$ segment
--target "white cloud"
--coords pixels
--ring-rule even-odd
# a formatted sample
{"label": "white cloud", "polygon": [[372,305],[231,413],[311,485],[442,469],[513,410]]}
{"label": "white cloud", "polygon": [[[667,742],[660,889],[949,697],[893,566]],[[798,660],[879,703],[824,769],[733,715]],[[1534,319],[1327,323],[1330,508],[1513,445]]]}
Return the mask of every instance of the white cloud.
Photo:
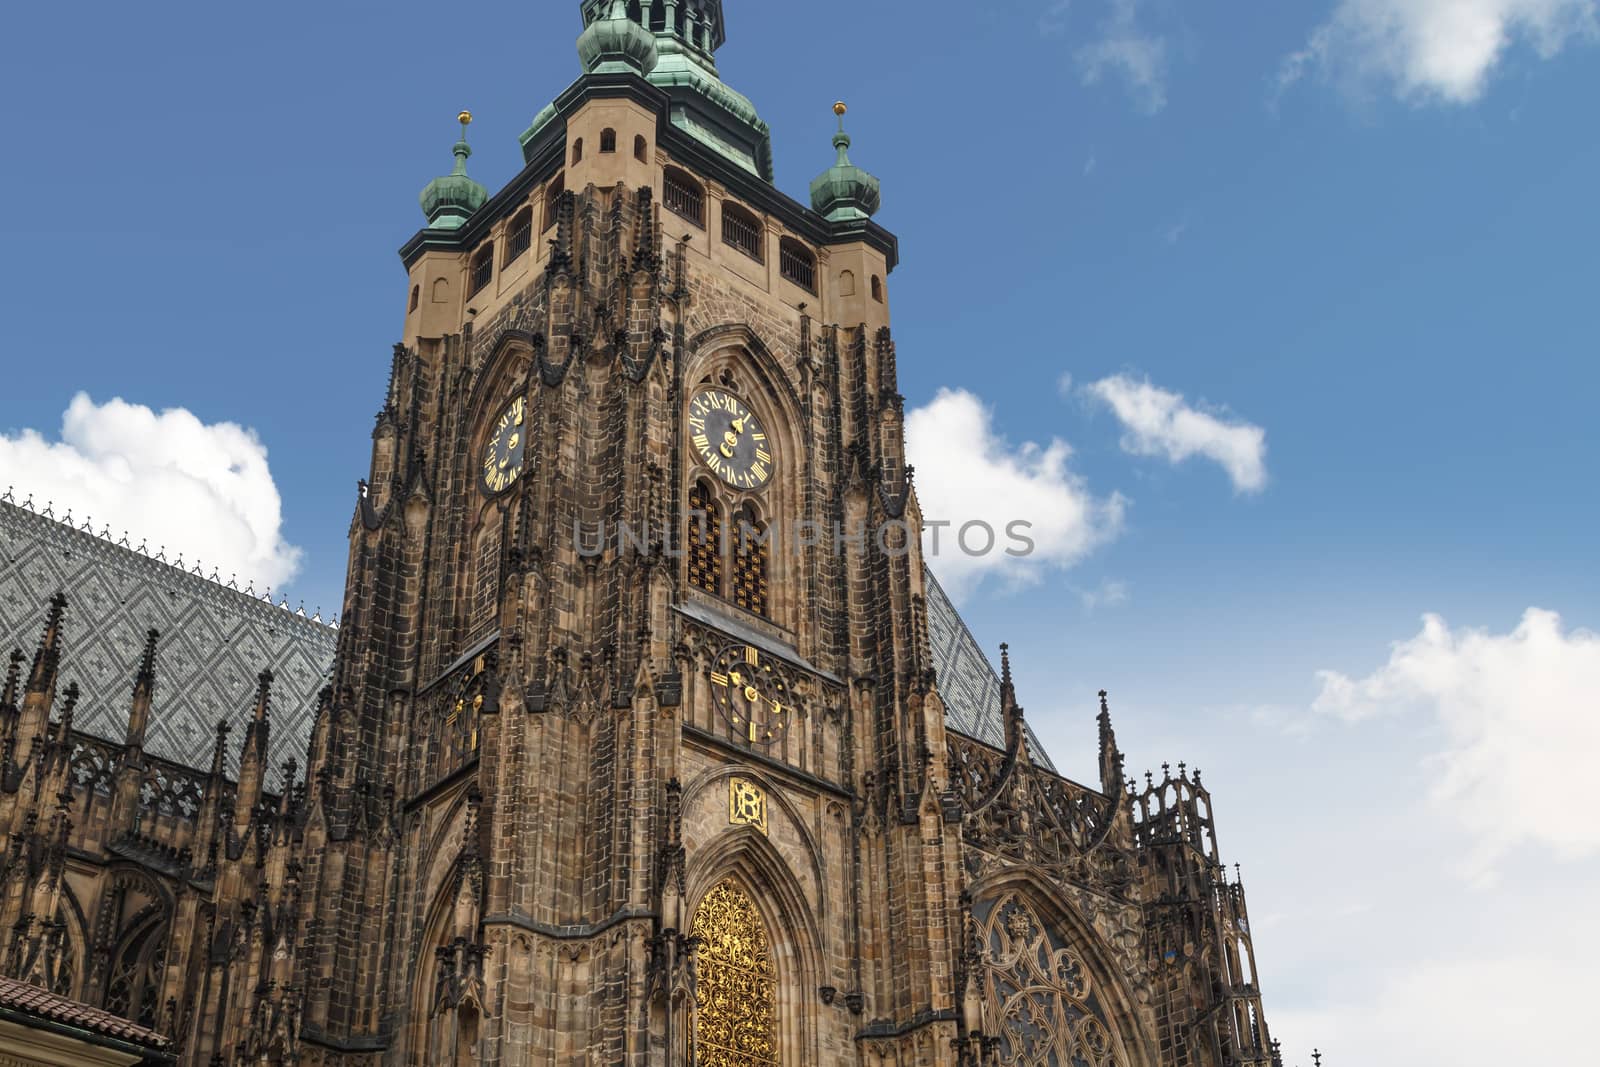
{"label": "white cloud", "polygon": [[189,566],[199,559],[224,576],[237,573],[240,583],[281,586],[297,571],[301,551],[283,540],[281,528],[281,500],[268,466],[266,449],[252,431],[232,423],[205,424],[187,410],[178,407],[160,412],[116,398],[100,406],[84,393],[77,394],[63,415],[60,442],[50,442],[32,429],[0,438],[0,482],[13,484],[18,501],[31,496],[40,509],[49,501],[58,517],[70,511],[77,524],[91,518],[96,531],[107,525],[116,533],[128,531],[133,545],[146,540],[152,554],[164,545],[169,561],[181,554]]}
{"label": "white cloud", "polygon": [[1127,603],[1129,593],[1125,582],[1113,580],[1104,580],[1093,589],[1080,589],[1076,590],[1085,612],[1092,613],[1102,607],[1118,606]]}
{"label": "white cloud", "polygon": [[1149,33],[1139,26],[1138,13],[1139,0],[1111,0],[1111,11],[1102,23],[1098,37],[1078,50],[1076,58],[1085,84],[1096,84],[1108,75],[1121,76],[1141,108],[1152,115],[1166,105],[1167,43],[1162,37]]}
{"label": "white cloud", "polygon": [[1106,403],[1126,429],[1121,443],[1124,450],[1135,455],[1164,456],[1175,464],[1197,454],[1215,461],[1227,471],[1237,492],[1259,492],[1267,481],[1265,431],[1260,427],[1244,422],[1228,421],[1189,406],[1182,395],[1118,374],[1087,385],[1087,392]]}
{"label": "white cloud", "polygon": [[1053,0],[1041,14],[1040,19],[1040,31],[1047,36],[1058,35],[1066,31],[1067,25],[1067,17],[1073,0]]}
{"label": "white cloud", "polygon": [[1315,30],[1305,48],[1287,57],[1279,73],[1280,89],[1295,83],[1312,70],[1357,91],[1386,88],[1405,101],[1467,104],[1479,99],[1508,51],[1516,44],[1530,44],[1541,58],[1551,58],[1574,40],[1595,36],[1597,0],[1341,0],[1330,19]]}
{"label": "white cloud", "polygon": [[[1565,953],[1499,955],[1425,962],[1399,961],[1386,970],[1384,960],[1373,960],[1374,971],[1365,982],[1352,982],[1342,990],[1327,990],[1332,1003],[1316,1010],[1297,1012],[1268,1010],[1273,1036],[1294,1052],[1289,1062],[1309,1063],[1309,1049],[1319,1043],[1329,1063],[1359,1063],[1367,1067],[1399,1067],[1417,1064],[1446,1064],[1462,1067],[1502,1067],[1507,1064],[1559,1063],[1573,1061],[1574,1052],[1592,1043],[1592,973],[1584,958],[1593,949],[1592,935],[1581,950],[1576,939]],[[1521,914],[1515,921],[1538,921]]]}
{"label": "white cloud", "polygon": [[1418,636],[1394,645],[1388,663],[1360,680],[1332,671],[1322,671],[1315,709],[1351,721],[1410,712],[1428,714],[1444,735],[1444,748],[1427,763],[1433,802],[1480,839],[1479,863],[1488,864],[1510,847],[1526,842],[1541,844],[1568,858],[1600,853],[1600,822],[1594,819],[1587,777],[1568,770],[1600,764],[1600,635],[1584,630],[1563,631],[1560,617],[1552,612],[1529,608],[1515,631],[1501,635],[1470,629],[1452,631],[1443,619],[1429,614]]}
{"label": "white cloud", "polygon": [[[970,391],[942,389],[928,405],[910,411],[905,422],[908,459],[918,468],[917,493],[924,521],[950,522],[950,528],[925,532],[924,549],[953,598],[969,594],[987,574],[1018,582],[1037,580],[1046,568],[1067,568],[1120,532],[1126,503],[1119,494],[1097,499],[1069,468],[1070,446],[1055,438],[1044,446],[1031,442],[1013,445],[994,429],[992,412]],[[979,555],[963,551],[958,534],[970,522],[985,522],[997,535],[994,550]],[[1006,550],[1023,551],[1021,540],[1007,535],[1009,525],[1018,521],[1032,524],[1019,532],[1035,546],[1025,557],[1009,555]],[[967,536],[968,549],[982,549],[987,539],[977,526]]]}

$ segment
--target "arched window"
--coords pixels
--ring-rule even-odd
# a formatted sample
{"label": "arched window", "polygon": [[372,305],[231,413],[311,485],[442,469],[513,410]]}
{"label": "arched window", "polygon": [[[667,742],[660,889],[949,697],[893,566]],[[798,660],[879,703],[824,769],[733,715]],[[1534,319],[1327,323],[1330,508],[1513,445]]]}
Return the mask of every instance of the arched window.
{"label": "arched window", "polygon": [[507,265],[517,260],[531,247],[532,236],[532,210],[528,207],[513,217],[507,229],[507,242],[505,260]]}
{"label": "arched window", "polygon": [[411,290],[409,300],[408,313],[416,311],[420,302],[420,285],[414,285]]}
{"label": "arched window", "polygon": [[984,1031],[998,1042],[998,1059],[1003,1064],[1072,1064],[1084,1067],[1128,1067],[1108,1024],[1103,999],[1083,958],[1048,926],[1023,895],[1013,892],[980,903],[973,909],[982,950]]}
{"label": "arched window", "polygon": [[667,209],[704,230],[705,224],[704,192],[700,184],[684,172],[670,168],[665,171],[663,181],[663,202]]}
{"label": "arched window", "polygon": [[583,139],[579,138],[574,141],[572,151],[572,164],[575,165],[581,162],[583,155]]}
{"label": "arched window", "polygon": [[731,882],[723,882],[708,892],[698,907],[690,934],[700,942],[696,988],[695,1055],[692,1062],[713,1067],[774,1067],[778,1062],[776,1037],[777,1017],[776,974],[764,924],[752,899]]}
{"label": "arched window", "polygon": [[549,184],[546,188],[544,199],[544,218],[542,230],[547,231],[554,227],[558,222],[560,201],[564,192],[564,175],[558,174]]}
{"label": "arched window", "polygon": [[156,1026],[166,953],[166,924],[160,921],[151,921],[126,939],[116,954],[107,978],[104,1006],[107,1011],[147,1027]]}
{"label": "arched window", "polygon": [[647,161],[648,155],[648,140],[642,135],[637,135],[634,140],[634,155],[637,160],[643,162]]}
{"label": "arched window", "polygon": [[884,302],[884,295],[883,282],[879,276],[874,275],[871,280],[871,294],[873,300],[880,303]]}
{"label": "arched window", "polygon": [[854,296],[856,292],[856,281],[854,273],[848,270],[843,270],[839,277],[839,296],[846,297]]}
{"label": "arched window", "polygon": [[494,271],[494,248],[492,241],[487,243],[474,254],[471,264],[469,290],[469,295],[473,295],[485,289],[493,279]]}
{"label": "arched window", "polygon": [[780,273],[783,277],[811,293],[815,293],[816,258],[809,248],[797,241],[784,236],[780,241]]}
{"label": "arched window", "polygon": [[450,298],[450,288],[448,280],[444,278],[439,278],[434,281],[432,289],[432,301],[435,303],[446,303]]}
{"label": "arched window", "polygon": [[753,214],[730,202],[724,201],[722,207],[722,225],[723,241],[758,262],[764,262],[764,245],[762,224]]}
{"label": "arched window", "polygon": [[600,151],[602,154],[615,153],[617,149],[617,135],[615,130],[611,128],[606,128],[602,130],[600,138]]}
{"label": "arched window", "polygon": [[770,550],[768,542],[768,532],[751,506],[747,505],[740,511],[734,532],[734,554],[732,599],[740,607],[755,614],[765,616],[769,614],[769,588]]}
{"label": "arched window", "polygon": [[721,554],[722,528],[720,508],[704,482],[697,482],[690,493],[686,535],[687,539],[688,575],[690,585],[714,595],[721,595],[723,566]]}

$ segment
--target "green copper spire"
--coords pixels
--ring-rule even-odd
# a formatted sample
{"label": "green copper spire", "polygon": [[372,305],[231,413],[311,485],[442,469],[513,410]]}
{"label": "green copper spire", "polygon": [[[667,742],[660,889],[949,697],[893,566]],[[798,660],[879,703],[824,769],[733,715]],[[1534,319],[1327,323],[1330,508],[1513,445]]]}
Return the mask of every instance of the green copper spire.
{"label": "green copper spire", "polygon": [[[671,124],[739,167],[770,182],[773,178],[770,131],[749,100],[719,80],[714,53],[726,42],[722,0],[580,0],[580,13],[585,28],[577,43],[585,74],[638,73],[672,97]],[[538,134],[559,115],[552,105],[540,111],[521,138],[525,153]]]}
{"label": "green copper spire", "polygon": [[656,36],[638,22],[629,18],[627,3],[623,0],[611,0],[607,13],[601,18],[598,6],[586,10],[586,28],[577,43],[580,60],[587,73],[631,72],[647,76],[657,65]]}
{"label": "green copper spire", "polygon": [[858,221],[867,219],[877,211],[881,203],[880,180],[851,163],[847,153],[852,141],[843,127],[843,117],[847,110],[843,102],[834,104],[834,112],[838,116],[839,128],[833,139],[837,154],[836,164],[817,177],[811,184],[811,199],[814,210],[832,222]]}
{"label": "green copper spire", "polygon": [[424,189],[420,197],[421,207],[428,219],[428,228],[446,230],[459,228],[471,215],[487,201],[489,194],[485,187],[468,177],[465,164],[472,153],[466,139],[467,128],[473,119],[471,113],[464,110],[457,116],[462,128],[461,139],[454,145],[455,165],[450,175],[434,179]]}

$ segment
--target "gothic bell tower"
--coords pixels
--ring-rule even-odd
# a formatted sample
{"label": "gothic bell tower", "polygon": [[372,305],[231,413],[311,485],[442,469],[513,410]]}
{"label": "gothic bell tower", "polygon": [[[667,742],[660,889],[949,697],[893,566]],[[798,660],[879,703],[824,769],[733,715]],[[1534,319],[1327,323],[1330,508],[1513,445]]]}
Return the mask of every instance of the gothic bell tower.
{"label": "gothic bell tower", "polygon": [[[833,160],[800,203],[773,187],[770,132],[751,102],[720,80],[714,57],[726,38],[721,0],[583,0],[579,76],[521,135],[524,169],[494,195],[468,175],[467,112],[451,170],[422,191],[426,225],[404,245],[407,305],[351,526],[350,572],[335,677],[313,734],[300,896],[305,934],[286,949],[301,1005],[301,1062],[312,1064],[947,1065],[1025,1062],[1047,1040],[1061,1062],[1156,1067],[1154,1009],[1130,990],[1144,959],[1132,870],[1135,832],[1107,711],[1102,707],[1102,788],[1062,780],[1032,744],[1013,690],[984,666],[957,682],[967,706],[947,707],[929,633],[966,632],[921,562],[921,515],[907,464],[887,287],[898,244],[876,221],[880,183],[850,160],[844,104],[834,105]],[[1029,930],[1033,946],[1079,962],[1040,973],[1044,993],[1010,990],[1005,976]],[[1091,880],[1112,904],[1072,926],[1070,880]],[[1114,928],[1117,950],[1082,947]]]}
{"label": "gothic bell tower", "polygon": [[312,742],[310,928],[301,953],[308,1055],[345,1063],[358,1048],[382,1063],[808,1063],[853,1061],[863,1042],[928,1049],[919,1062],[952,1062],[958,856],[939,807],[944,719],[927,660],[916,508],[906,465],[886,293],[897,242],[874,222],[879,183],[848,160],[841,104],[834,165],[817,178],[808,207],[772,187],[770,132],[749,101],[720,80],[714,59],[726,36],[719,0],[586,0],[578,49],[583,72],[523,133],[524,171],[493,196],[468,175],[467,113],[451,170],[422,193],[427,225],[401,250],[408,272],[406,315],[352,528],[351,574],[333,698]]}

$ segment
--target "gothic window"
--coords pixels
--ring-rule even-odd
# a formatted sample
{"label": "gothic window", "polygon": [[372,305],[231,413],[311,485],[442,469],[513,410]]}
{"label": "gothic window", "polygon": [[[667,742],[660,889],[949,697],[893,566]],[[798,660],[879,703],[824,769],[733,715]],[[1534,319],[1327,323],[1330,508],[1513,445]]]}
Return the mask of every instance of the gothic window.
{"label": "gothic window", "polygon": [[584,145],[582,137],[574,140],[572,151],[572,164],[576,165],[582,161]]}
{"label": "gothic window", "polygon": [[531,246],[532,238],[532,209],[525,209],[512,219],[507,231],[507,245],[505,257],[505,263],[509,265],[526,253]]}
{"label": "gothic window", "polygon": [[769,588],[770,552],[765,525],[761,524],[753,508],[747,507],[741,511],[734,535],[733,586],[733,599],[738,606],[757,615],[767,616],[769,607]]}
{"label": "gothic window", "polygon": [[778,1062],[776,1043],[776,977],[765,928],[753,900],[733,884],[725,881],[708,892],[696,912],[691,932],[700,942],[696,988],[695,1063],[703,1067],[774,1067]]}
{"label": "gothic window", "polygon": [[816,257],[811,251],[798,241],[785,237],[780,240],[780,272],[783,277],[809,292],[815,293]]}
{"label": "gothic window", "polygon": [[1066,942],[1050,930],[1020,894],[1012,893],[974,908],[983,971],[984,1025],[987,1037],[998,1040],[999,1061],[1009,1067],[1127,1067],[1108,1028],[1102,1003],[1084,961]]}
{"label": "gothic window", "polygon": [[641,162],[647,161],[648,153],[648,140],[642,135],[637,135],[634,140],[634,155],[637,160]]}
{"label": "gothic window", "polygon": [[764,262],[762,224],[754,215],[732,203],[724,202],[722,209],[723,241],[758,262]]}
{"label": "gothic window", "polygon": [[722,538],[721,510],[704,482],[697,482],[690,493],[687,535],[688,577],[692,586],[714,595],[721,595],[723,565],[720,550]]}
{"label": "gothic window", "polygon": [[669,168],[663,177],[663,201],[666,208],[703,230],[705,226],[705,211],[703,190],[699,184],[685,173]]}
{"label": "gothic window", "polygon": [[152,921],[124,942],[113,963],[107,981],[104,1007],[108,1011],[147,1027],[155,1027],[157,1020],[158,1003],[165,966],[166,925]]}
{"label": "gothic window", "polygon": [[558,174],[546,188],[544,199],[544,218],[542,230],[547,231],[554,227],[558,221],[559,206],[564,189],[564,176]]}
{"label": "gothic window", "polygon": [[602,131],[600,139],[600,152],[603,154],[615,153],[617,149],[617,138],[616,131],[611,128],[607,128]]}
{"label": "gothic window", "polygon": [[409,300],[408,313],[416,311],[419,305],[420,299],[420,285],[414,285],[411,290]]}
{"label": "gothic window", "polygon": [[500,532],[497,512],[491,512],[484,529],[479,534],[475,550],[472,614],[474,625],[481,625],[493,619],[498,605],[500,566]]}
{"label": "gothic window", "polygon": [[884,302],[884,296],[883,283],[881,277],[874,275],[871,280],[871,294],[873,300],[880,303]]}
{"label": "gothic window", "polygon": [[492,280],[494,269],[494,252],[492,242],[483,247],[474,255],[471,265],[471,272],[469,288],[469,295],[475,294],[488,286]]}

